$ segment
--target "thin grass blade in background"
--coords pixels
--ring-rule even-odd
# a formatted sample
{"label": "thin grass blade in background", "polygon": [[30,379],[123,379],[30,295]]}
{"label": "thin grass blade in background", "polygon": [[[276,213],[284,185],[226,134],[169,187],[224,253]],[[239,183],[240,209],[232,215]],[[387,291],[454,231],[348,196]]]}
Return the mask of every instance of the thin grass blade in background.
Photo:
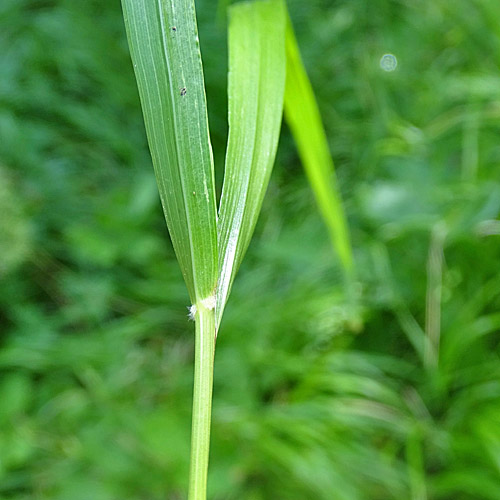
{"label": "thin grass blade in background", "polygon": [[193,304],[212,296],[215,290],[217,273],[216,208],[212,154],[208,129],[205,92],[194,5],[194,0],[122,0],[126,29],[142,106],[148,140],[163,207],[173,245]]}
{"label": "thin grass blade in background", "polygon": [[353,270],[353,258],[348,228],[341,199],[336,182],[334,168],[320,114],[313,90],[302,61],[291,21],[287,15],[286,42],[287,69],[285,99],[285,118],[290,128],[297,146],[300,157],[310,184],[312,188],[320,211],[327,226],[333,246],[338,254],[343,267],[349,276]]}
{"label": "thin grass blade in background", "polygon": [[251,239],[273,167],[281,127],[285,81],[285,8],[282,0],[272,0],[236,4],[229,9],[229,70],[228,85],[229,107],[229,132],[224,181],[220,205],[218,233],[219,249],[219,277],[217,293],[216,324],[219,325],[234,278]]}

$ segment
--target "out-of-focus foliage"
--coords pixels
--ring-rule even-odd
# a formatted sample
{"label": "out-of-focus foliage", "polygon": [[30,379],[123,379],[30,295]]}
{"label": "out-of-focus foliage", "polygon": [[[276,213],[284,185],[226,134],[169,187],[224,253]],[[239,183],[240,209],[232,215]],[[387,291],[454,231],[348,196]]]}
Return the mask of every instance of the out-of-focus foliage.
{"label": "out-of-focus foliage", "polygon": [[[500,277],[498,273],[500,189],[500,4],[495,0],[413,2],[289,0],[291,16],[326,127],[351,228],[359,281],[356,302],[345,299],[341,273],[286,128],[258,229],[228,305],[217,344],[210,484],[211,498],[219,500],[315,499],[334,500],[500,500]],[[4,0],[0,4],[0,456],[0,500],[183,499],[187,481],[194,326],[186,320],[188,299],[163,223],[124,34],[118,1]],[[212,1],[198,2],[202,54],[204,58],[211,129],[217,166],[223,161],[226,129],[225,26],[216,20]],[[383,72],[378,62],[385,53],[395,54],[399,65],[394,72]]]}
{"label": "out-of-focus foliage", "polygon": [[318,207],[328,229],[332,243],[346,272],[346,278],[350,278],[353,272],[353,259],[348,227],[340,194],[338,190],[334,168],[327,137],[323,126],[321,116],[311,83],[307,75],[289,15],[287,20],[286,43],[287,64],[286,73],[286,87],[284,103],[284,107],[286,122],[294,139],[295,144],[310,185],[315,196]]}

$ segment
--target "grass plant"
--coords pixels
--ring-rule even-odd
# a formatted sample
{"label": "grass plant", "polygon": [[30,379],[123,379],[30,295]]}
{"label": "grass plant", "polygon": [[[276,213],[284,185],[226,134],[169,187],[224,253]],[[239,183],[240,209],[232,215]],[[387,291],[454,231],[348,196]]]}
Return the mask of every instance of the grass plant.
{"label": "grass plant", "polygon": [[190,315],[196,326],[195,358],[189,498],[193,500],[205,500],[208,467],[214,352],[217,332],[234,277],[252,236],[274,162],[280,129],[285,82],[285,13],[283,3],[279,0],[241,4],[231,9],[229,29],[229,132],[224,183],[218,216],[215,207],[214,170],[209,135],[203,76],[195,13],[194,1],[125,1],[123,3],[125,21],[144,114],[148,138],[165,214],[174,247],[191,298]]}
{"label": "grass plant", "polygon": [[311,183],[330,231],[333,243],[347,272],[352,272],[352,257],[342,206],[333,181],[333,166],[313,93],[302,63],[293,31],[283,0],[269,0],[240,3],[230,7],[228,34],[229,56],[228,81],[229,133],[221,199],[217,214],[214,184],[214,168],[209,135],[205,93],[194,0],[163,0],[159,2],[123,0],[123,9],[133,64],[140,94],[148,139],[165,215],[175,251],[191,298],[190,317],[195,321],[196,329],[191,465],[189,499],[206,499],[214,356],[217,333],[235,276],[250,242],[264,198],[276,154],[284,105]]}

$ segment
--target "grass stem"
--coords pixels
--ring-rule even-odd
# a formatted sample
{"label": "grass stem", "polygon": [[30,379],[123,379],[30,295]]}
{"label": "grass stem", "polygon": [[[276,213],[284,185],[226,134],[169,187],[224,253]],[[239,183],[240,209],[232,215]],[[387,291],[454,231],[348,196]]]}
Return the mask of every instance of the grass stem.
{"label": "grass stem", "polygon": [[196,304],[195,323],[195,360],[193,406],[189,491],[188,500],[206,500],[207,476],[209,456],[211,416],[213,377],[215,342],[215,311],[206,307],[201,303]]}

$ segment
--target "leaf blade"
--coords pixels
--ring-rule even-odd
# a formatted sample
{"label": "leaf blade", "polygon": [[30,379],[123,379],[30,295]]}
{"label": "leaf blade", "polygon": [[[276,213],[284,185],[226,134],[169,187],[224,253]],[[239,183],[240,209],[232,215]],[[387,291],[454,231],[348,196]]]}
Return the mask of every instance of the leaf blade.
{"label": "leaf blade", "polygon": [[353,269],[353,258],[348,227],[336,181],[334,165],[330,154],[326,135],[313,89],[303,64],[291,21],[287,14],[286,41],[287,73],[284,108],[285,112],[285,118],[294,138],[305,172],[315,196],[318,207],[327,227],[332,244],[338,255],[346,273],[350,275]]}
{"label": "leaf blade", "polygon": [[220,204],[218,232],[219,252],[219,275],[217,291],[216,322],[218,327],[234,278],[248,246],[254,230],[272,170],[278,142],[282,117],[285,81],[285,9],[282,0],[271,0],[236,4],[230,8],[229,31],[229,66],[228,85],[229,107],[229,131],[224,182]]}
{"label": "leaf blade", "polygon": [[163,209],[174,248],[192,303],[198,302],[214,294],[217,277],[217,254],[216,209],[213,161],[209,136],[203,73],[197,33],[196,19],[193,0],[122,0],[126,30],[140,97],[149,145]]}

